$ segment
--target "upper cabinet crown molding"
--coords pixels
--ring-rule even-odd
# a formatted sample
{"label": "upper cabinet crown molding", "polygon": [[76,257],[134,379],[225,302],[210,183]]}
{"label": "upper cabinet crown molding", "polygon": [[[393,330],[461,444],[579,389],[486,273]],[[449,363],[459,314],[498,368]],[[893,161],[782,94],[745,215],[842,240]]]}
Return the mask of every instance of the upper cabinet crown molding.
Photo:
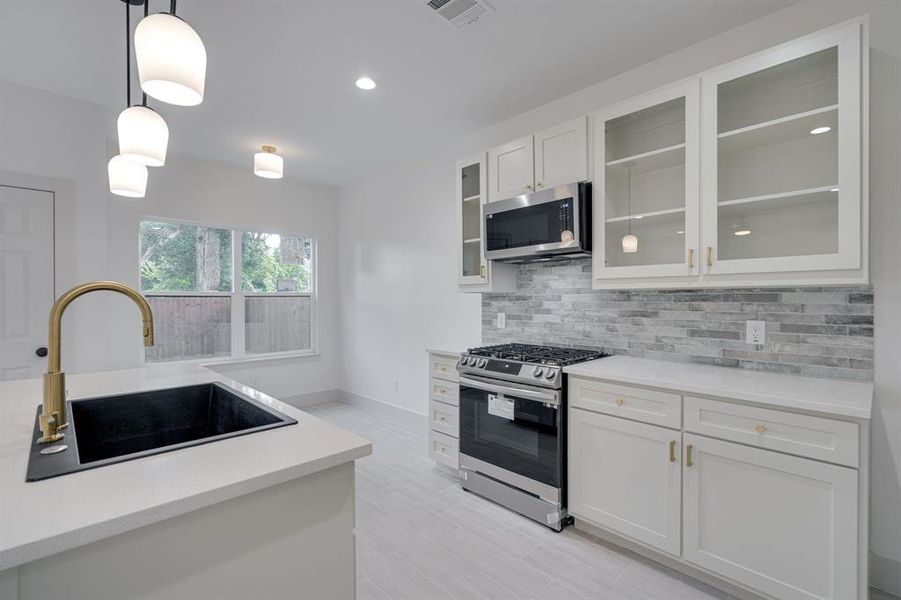
{"label": "upper cabinet crown molding", "polygon": [[497,201],[532,192],[588,179],[587,119],[583,116],[533,134],[525,136],[488,150],[488,201]]}

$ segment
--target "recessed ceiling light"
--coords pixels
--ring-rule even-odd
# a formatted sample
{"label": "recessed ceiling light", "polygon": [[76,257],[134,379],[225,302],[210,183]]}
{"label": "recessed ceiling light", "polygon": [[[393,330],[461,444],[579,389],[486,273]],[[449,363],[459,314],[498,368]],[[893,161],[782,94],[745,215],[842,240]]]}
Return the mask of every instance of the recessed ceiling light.
{"label": "recessed ceiling light", "polygon": [[752,233],[750,229],[748,228],[742,228],[734,230],[734,234],[736,236],[746,236],[751,234]]}
{"label": "recessed ceiling light", "polygon": [[367,76],[362,76],[356,80],[355,84],[359,89],[368,91],[376,88],[377,84],[375,80]]}
{"label": "recessed ceiling light", "polygon": [[675,233],[681,235],[685,233],[684,230],[679,230]]}
{"label": "recessed ceiling light", "polygon": [[810,130],[810,134],[815,135],[821,134],[824,133],[831,131],[831,127],[827,126],[820,126]]}

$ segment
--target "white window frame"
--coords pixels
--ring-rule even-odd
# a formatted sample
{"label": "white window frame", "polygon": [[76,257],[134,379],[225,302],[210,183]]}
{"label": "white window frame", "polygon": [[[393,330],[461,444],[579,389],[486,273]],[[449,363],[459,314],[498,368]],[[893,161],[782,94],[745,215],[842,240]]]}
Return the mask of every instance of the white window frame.
{"label": "white window frame", "polygon": [[[180,363],[213,364],[223,364],[262,361],[289,358],[319,356],[318,279],[318,240],[316,236],[269,228],[253,228],[221,225],[175,218],[141,215],[138,220],[137,227],[138,262],[137,267],[138,286],[141,288],[140,262],[141,222],[151,221],[227,230],[231,232],[232,268],[232,288],[231,292],[211,291],[188,291],[146,292],[141,289],[141,294],[148,297],[229,297],[231,301],[231,337],[230,352],[229,356],[188,358],[166,361],[146,361],[146,353],[142,353],[142,363],[149,364]],[[243,290],[243,246],[242,242],[244,232],[273,234],[310,239],[312,274],[309,292],[281,292],[269,293],[247,292]],[[260,353],[247,353],[245,346],[245,301],[246,297],[310,297],[310,349]]]}

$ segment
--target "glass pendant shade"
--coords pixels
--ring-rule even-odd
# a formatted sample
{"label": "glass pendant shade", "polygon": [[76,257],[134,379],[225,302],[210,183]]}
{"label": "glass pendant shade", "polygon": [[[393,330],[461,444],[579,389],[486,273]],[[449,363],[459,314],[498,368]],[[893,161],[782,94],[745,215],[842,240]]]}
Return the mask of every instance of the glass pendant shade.
{"label": "glass pendant shade", "polygon": [[278,179],[283,177],[283,158],[275,153],[275,147],[269,146],[262,146],[262,152],[254,154],[254,174],[260,177],[272,179]]}
{"label": "glass pendant shade", "polygon": [[636,253],[638,250],[638,237],[632,234],[626,234],[622,239],[622,247],[624,253]]}
{"label": "glass pendant shade", "polygon": [[133,106],[126,109],[119,115],[117,124],[120,156],[128,160],[147,166],[156,167],[164,165],[168,143],[169,131],[164,119],[155,111],[144,106]]}
{"label": "glass pendant shade", "polygon": [[145,165],[131,161],[118,155],[110,159],[108,166],[109,187],[111,193],[122,196],[139,198],[145,196],[148,175],[148,171]]}
{"label": "glass pendant shade", "polygon": [[135,53],[141,88],[147,95],[163,102],[181,106],[192,106],[200,104],[203,100],[207,57],[204,45],[198,34],[182,19],[167,13],[159,13],[145,17],[137,26],[134,36]]}

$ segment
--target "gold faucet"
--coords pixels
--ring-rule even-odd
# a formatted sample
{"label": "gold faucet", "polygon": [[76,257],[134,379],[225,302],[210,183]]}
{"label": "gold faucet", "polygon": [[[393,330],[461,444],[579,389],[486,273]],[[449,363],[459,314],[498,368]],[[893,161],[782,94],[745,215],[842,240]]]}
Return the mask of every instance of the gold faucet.
{"label": "gold faucet", "polygon": [[62,316],[70,303],[77,298],[87,293],[102,290],[118,292],[130,298],[138,305],[143,317],[143,338],[145,346],[153,346],[153,317],[151,307],[143,296],[133,288],[117,282],[109,281],[96,281],[81,284],[70,289],[57,299],[51,309],[49,317],[49,351],[48,370],[43,379],[43,400],[42,413],[39,420],[42,434],[37,443],[47,443],[57,441],[65,436],[59,431],[68,426],[65,398],[65,373],[60,370],[60,333]]}

